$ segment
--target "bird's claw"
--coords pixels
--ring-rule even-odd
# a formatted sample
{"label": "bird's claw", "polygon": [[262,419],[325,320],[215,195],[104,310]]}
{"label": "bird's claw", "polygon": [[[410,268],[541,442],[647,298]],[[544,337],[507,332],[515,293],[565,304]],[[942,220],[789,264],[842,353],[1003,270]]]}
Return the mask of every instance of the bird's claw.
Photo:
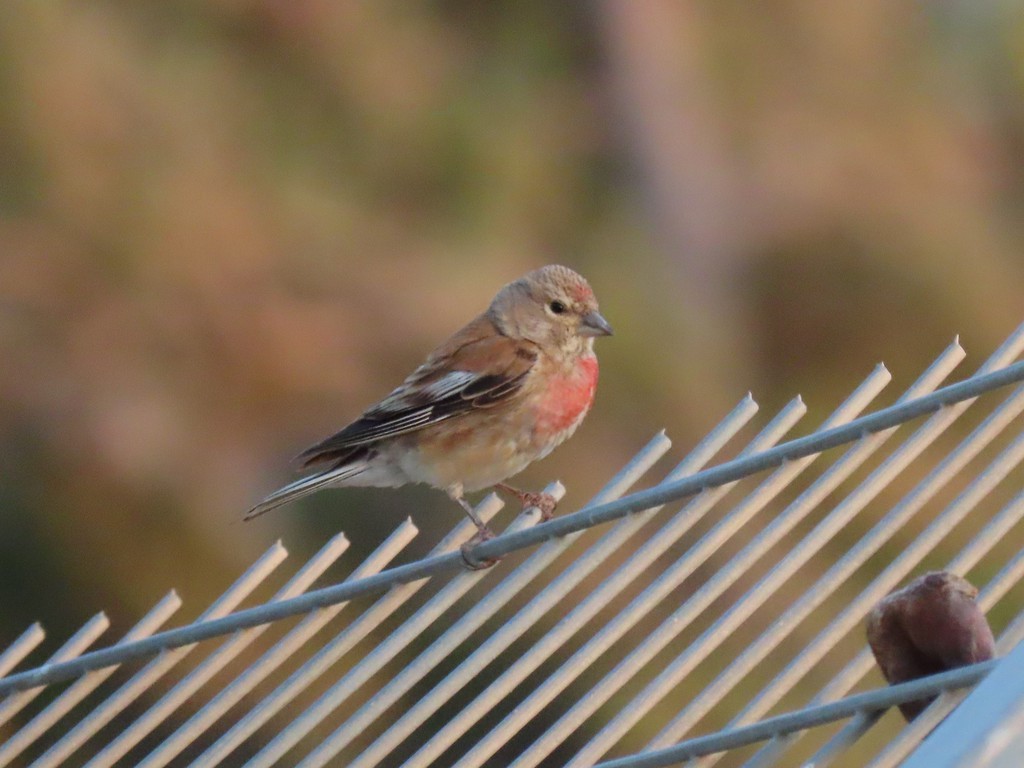
{"label": "bird's claw", "polygon": [[539,510],[542,522],[547,521],[553,518],[555,509],[557,505],[557,500],[550,494],[542,492],[524,492],[521,498],[524,510],[533,507]]}
{"label": "bird's claw", "polygon": [[552,519],[557,505],[557,499],[550,494],[542,492],[530,492],[517,489],[502,483],[497,485],[496,487],[509,493],[517,498],[521,502],[523,511],[534,507],[539,510],[542,522]]}
{"label": "bird's claw", "polygon": [[460,549],[463,561],[466,567],[471,570],[481,570],[491,567],[497,563],[500,559],[491,559],[479,560],[473,557],[471,553],[476,546],[496,537],[492,530],[485,525],[479,527],[476,534],[462,545]]}

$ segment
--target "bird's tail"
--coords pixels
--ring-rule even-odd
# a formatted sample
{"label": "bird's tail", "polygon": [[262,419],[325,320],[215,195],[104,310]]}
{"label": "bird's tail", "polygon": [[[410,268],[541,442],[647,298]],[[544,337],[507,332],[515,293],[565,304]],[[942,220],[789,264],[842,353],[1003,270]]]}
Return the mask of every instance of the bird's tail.
{"label": "bird's tail", "polygon": [[279,489],[268,496],[250,509],[244,516],[243,520],[250,520],[287,503],[310,494],[330,485],[340,483],[363,472],[366,468],[366,463],[359,461],[319,472],[298,480]]}

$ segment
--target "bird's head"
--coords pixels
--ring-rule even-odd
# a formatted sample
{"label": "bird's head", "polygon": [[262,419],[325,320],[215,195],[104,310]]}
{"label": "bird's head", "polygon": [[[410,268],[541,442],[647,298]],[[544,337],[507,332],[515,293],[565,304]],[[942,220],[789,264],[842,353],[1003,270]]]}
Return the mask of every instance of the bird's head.
{"label": "bird's head", "polygon": [[556,349],[566,354],[578,354],[591,349],[594,337],[612,335],[612,328],[599,312],[597,300],[588,282],[579,274],[564,266],[550,265],[533,271],[504,287],[494,299],[488,313],[502,333],[513,338],[528,340],[550,349]]}

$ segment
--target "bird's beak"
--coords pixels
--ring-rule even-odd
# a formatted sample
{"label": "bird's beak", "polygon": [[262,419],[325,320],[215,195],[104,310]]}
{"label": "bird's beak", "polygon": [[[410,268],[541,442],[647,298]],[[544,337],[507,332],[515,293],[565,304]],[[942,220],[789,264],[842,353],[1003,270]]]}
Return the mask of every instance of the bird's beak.
{"label": "bird's beak", "polygon": [[611,326],[600,313],[596,311],[592,311],[582,318],[579,330],[580,335],[587,336],[610,336],[614,334]]}

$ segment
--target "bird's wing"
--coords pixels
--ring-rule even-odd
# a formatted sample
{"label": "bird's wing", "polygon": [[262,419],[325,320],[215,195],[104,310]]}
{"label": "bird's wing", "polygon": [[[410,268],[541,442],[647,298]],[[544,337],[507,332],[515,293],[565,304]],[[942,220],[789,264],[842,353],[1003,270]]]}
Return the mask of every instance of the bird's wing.
{"label": "bird's wing", "polygon": [[505,402],[517,394],[537,360],[537,347],[530,342],[514,340],[499,334],[490,320],[484,314],[458,332],[439,348],[394,391],[345,428],[303,452],[298,458],[306,466],[327,461],[337,461],[357,447],[416,431],[461,414]]}

